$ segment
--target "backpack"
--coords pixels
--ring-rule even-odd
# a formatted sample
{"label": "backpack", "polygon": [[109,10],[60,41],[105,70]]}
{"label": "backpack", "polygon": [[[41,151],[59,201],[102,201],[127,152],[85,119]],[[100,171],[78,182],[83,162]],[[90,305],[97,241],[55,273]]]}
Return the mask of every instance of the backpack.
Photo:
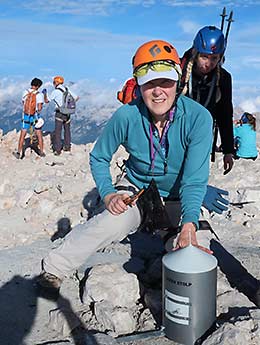
{"label": "backpack", "polygon": [[69,115],[74,114],[76,110],[76,101],[66,86],[65,87],[65,92],[63,89],[59,88],[56,89],[60,90],[63,94],[62,101],[62,105],[58,107],[60,108],[59,109],[62,114]]}
{"label": "backpack", "polygon": [[117,92],[117,98],[120,102],[124,104],[128,103],[132,101],[138,97],[137,94],[138,85],[137,84],[135,78],[131,78],[126,81],[122,89],[122,90]]}
{"label": "backpack", "polygon": [[37,104],[36,97],[39,92],[37,91],[38,92],[28,90],[28,92],[25,97],[23,110],[25,114],[30,115],[34,115],[36,112]]}

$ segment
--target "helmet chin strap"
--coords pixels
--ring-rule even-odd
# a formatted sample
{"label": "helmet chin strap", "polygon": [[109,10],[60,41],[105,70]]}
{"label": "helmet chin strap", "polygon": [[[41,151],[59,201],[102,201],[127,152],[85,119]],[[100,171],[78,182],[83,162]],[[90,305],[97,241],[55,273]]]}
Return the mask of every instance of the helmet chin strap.
{"label": "helmet chin strap", "polygon": [[182,93],[181,83],[180,79],[177,81],[176,94],[173,104],[171,108],[172,109],[174,108],[179,97]]}

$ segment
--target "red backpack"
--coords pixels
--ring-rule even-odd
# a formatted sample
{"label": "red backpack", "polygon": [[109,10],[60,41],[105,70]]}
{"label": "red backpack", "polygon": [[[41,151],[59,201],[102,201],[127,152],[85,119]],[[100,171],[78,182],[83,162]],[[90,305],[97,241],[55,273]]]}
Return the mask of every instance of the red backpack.
{"label": "red backpack", "polygon": [[36,95],[40,92],[30,91],[28,89],[28,92],[26,96],[25,95],[24,106],[24,113],[28,115],[34,115],[36,112],[37,103],[36,100]]}
{"label": "red backpack", "polygon": [[117,98],[121,103],[126,104],[132,101],[137,98],[137,88],[138,86],[136,82],[135,78],[131,78],[126,81],[122,89],[122,90],[117,92]]}

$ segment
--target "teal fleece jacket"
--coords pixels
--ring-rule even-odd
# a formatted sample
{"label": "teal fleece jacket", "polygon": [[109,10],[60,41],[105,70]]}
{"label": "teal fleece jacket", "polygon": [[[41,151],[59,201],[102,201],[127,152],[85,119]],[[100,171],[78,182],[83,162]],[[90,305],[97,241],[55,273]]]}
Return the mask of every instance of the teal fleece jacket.
{"label": "teal fleece jacket", "polygon": [[158,140],[153,138],[154,145],[156,152],[153,172],[151,168],[150,135],[149,129],[150,125],[150,117],[148,109],[141,98],[129,104],[123,105],[116,111],[108,122],[90,154],[90,163],[92,174],[102,199],[107,195],[116,191],[113,185],[110,170],[110,163],[113,155],[121,144],[129,154],[126,164],[126,169],[128,180],[140,189],[148,186],[153,177],[156,182],[159,192],[162,197],[180,198],[182,210],[182,223],[193,222],[198,225],[200,210],[205,193],[209,174],[209,159],[212,142],[212,118],[209,112],[201,105],[185,96],[180,96],[177,101],[174,118],[169,127],[167,134],[169,146],[167,159],[165,159]]}
{"label": "teal fleece jacket", "polygon": [[252,129],[251,125],[247,123],[245,123],[238,127],[234,127],[234,135],[237,146],[236,154],[238,157],[245,158],[251,158],[257,157],[258,153],[256,145],[256,131]]}

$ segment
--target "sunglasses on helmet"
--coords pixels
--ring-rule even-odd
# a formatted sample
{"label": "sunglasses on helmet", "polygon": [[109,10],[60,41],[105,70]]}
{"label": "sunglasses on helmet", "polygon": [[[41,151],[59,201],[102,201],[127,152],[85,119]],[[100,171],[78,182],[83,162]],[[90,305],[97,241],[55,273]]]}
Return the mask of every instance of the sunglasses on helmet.
{"label": "sunglasses on helmet", "polygon": [[139,78],[137,77],[142,77],[146,75],[148,73],[149,69],[156,72],[161,72],[170,71],[174,69],[175,69],[179,76],[181,74],[180,67],[176,65],[171,62],[165,61],[153,61],[155,62],[147,63],[136,68],[133,73],[133,76]]}

